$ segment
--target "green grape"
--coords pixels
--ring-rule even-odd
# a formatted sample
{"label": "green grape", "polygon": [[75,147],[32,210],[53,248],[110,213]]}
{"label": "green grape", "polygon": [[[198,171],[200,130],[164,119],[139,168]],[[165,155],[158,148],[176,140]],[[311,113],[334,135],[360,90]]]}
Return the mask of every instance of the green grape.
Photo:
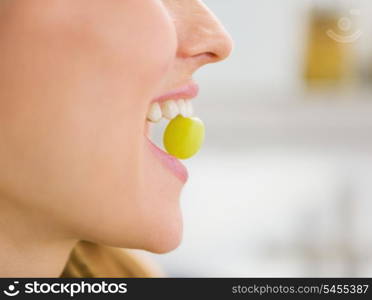
{"label": "green grape", "polygon": [[197,153],[200,149],[203,143],[205,135],[205,128],[203,122],[198,118],[194,117],[188,118],[179,115],[170,121],[165,130],[163,138],[163,143],[165,148],[168,153],[180,159],[186,159],[191,157]]}

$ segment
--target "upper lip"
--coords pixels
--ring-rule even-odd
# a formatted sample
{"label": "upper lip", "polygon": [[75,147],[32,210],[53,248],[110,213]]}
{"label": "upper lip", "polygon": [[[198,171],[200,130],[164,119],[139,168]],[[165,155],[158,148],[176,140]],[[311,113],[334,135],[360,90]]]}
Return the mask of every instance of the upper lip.
{"label": "upper lip", "polygon": [[198,95],[199,89],[199,88],[198,84],[197,84],[193,82],[190,83],[185,85],[181,87],[168,92],[152,100],[151,102],[162,102],[168,100],[190,99],[194,98]]}

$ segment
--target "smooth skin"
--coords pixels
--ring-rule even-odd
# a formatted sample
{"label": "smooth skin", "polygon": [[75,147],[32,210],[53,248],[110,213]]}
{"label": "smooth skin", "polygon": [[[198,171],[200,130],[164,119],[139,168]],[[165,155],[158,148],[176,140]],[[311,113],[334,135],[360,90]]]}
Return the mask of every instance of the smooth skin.
{"label": "smooth skin", "polygon": [[194,72],[204,65],[220,61],[229,56],[232,48],[232,40],[212,13],[198,0],[0,0],[0,264],[0,276],[51,277],[59,276],[74,245],[81,239],[116,247],[137,248],[157,253],[165,253],[177,247],[182,239],[182,220],[179,199],[183,183],[162,165],[147,146],[145,139],[146,116],[151,100],[169,91],[189,83]]}

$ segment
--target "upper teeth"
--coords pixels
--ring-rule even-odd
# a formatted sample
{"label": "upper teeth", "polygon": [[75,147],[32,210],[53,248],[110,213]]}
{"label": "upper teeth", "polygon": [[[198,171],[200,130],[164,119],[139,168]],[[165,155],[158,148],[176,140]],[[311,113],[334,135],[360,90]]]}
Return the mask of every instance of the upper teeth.
{"label": "upper teeth", "polygon": [[193,114],[193,108],[191,100],[186,100],[180,99],[182,100],[169,100],[161,104],[157,102],[152,103],[150,107],[149,111],[147,115],[147,120],[151,122],[159,122],[163,117],[168,119],[172,119],[179,114],[185,117],[191,117]]}

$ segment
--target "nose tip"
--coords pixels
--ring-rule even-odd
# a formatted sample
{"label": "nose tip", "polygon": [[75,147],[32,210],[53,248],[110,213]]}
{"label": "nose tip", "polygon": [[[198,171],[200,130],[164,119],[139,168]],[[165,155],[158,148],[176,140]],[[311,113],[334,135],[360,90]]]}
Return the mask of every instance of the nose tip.
{"label": "nose tip", "polygon": [[233,49],[233,39],[224,27],[217,18],[212,15],[211,20],[199,28],[199,43],[195,43],[194,54],[198,55],[203,54],[207,54],[210,60],[205,63],[214,63],[222,61],[229,57]]}
{"label": "nose tip", "polygon": [[214,44],[212,53],[214,54],[216,62],[224,60],[230,56],[232,52],[234,44],[232,37],[230,35],[225,29],[222,25],[219,24],[219,30],[220,32],[211,37],[211,43]]}
{"label": "nose tip", "polygon": [[182,57],[198,57],[203,64],[219,62],[229,57],[233,49],[233,39],[215,15],[209,9],[205,4],[199,2],[195,2],[199,5],[193,4],[187,21],[178,24],[182,24],[179,29],[179,45],[178,54]]}

